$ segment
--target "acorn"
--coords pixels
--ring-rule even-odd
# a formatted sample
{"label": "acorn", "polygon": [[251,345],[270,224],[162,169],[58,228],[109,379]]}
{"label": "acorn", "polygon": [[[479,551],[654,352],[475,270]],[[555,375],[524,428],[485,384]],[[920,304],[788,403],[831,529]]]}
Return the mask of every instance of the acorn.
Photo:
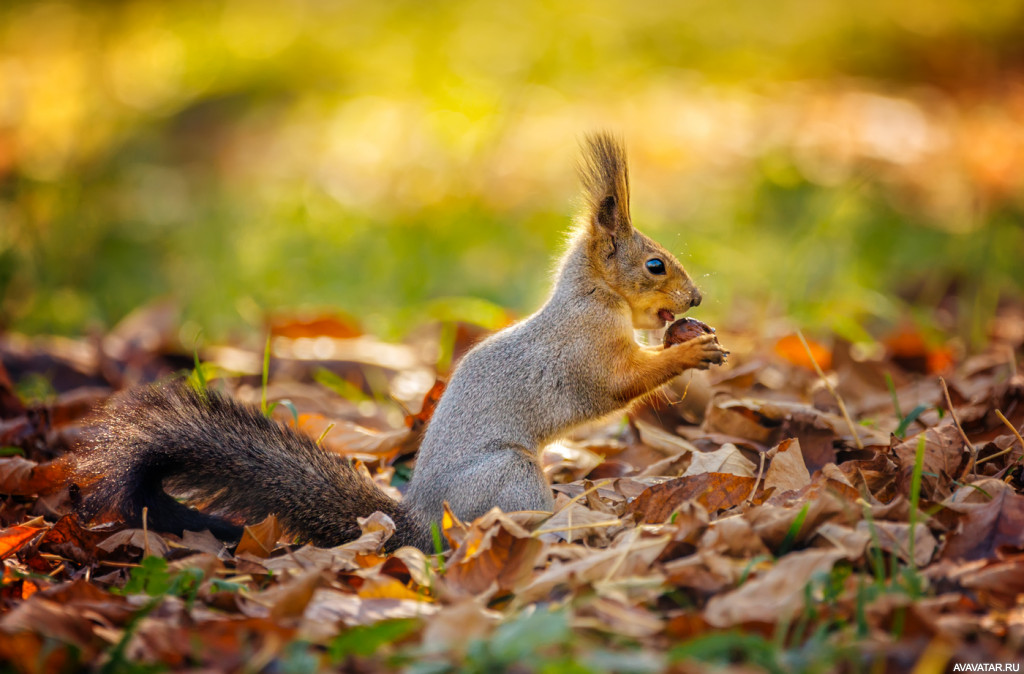
{"label": "acorn", "polygon": [[669,325],[664,334],[664,346],[667,348],[673,345],[683,343],[696,338],[704,334],[714,334],[716,330],[699,320],[688,317],[684,317]]}

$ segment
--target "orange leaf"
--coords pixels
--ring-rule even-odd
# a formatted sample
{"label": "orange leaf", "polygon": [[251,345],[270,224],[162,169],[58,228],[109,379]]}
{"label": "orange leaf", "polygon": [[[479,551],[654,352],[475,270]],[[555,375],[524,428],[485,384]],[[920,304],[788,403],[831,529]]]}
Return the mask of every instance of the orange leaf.
{"label": "orange leaf", "polygon": [[[775,353],[785,360],[792,364],[814,371],[814,366],[798,336],[794,334],[783,337],[776,342],[774,349]],[[832,364],[832,354],[829,348],[808,338],[807,343],[814,360],[822,370],[826,371],[830,369]]]}
{"label": "orange leaf", "polygon": [[363,334],[352,317],[337,315],[327,315],[303,319],[299,318],[277,317],[271,321],[270,330],[272,337],[285,337],[291,339],[325,337],[340,339],[356,338]]}
{"label": "orange leaf", "polygon": [[283,532],[282,528],[274,515],[269,515],[266,519],[257,524],[245,527],[242,537],[236,549],[235,554],[248,553],[260,558],[268,558],[274,549]]}
{"label": "orange leaf", "polygon": [[67,466],[63,461],[58,460],[40,464],[18,456],[0,458],[0,493],[23,496],[52,492],[63,486],[67,473]]}
{"label": "orange leaf", "polygon": [[45,529],[25,527],[23,526],[15,526],[0,531],[0,560],[17,551],[23,545]]}
{"label": "orange leaf", "polygon": [[421,409],[419,413],[406,416],[405,423],[407,427],[414,430],[418,430],[424,427],[431,417],[444,391],[445,387],[444,381],[438,379],[424,397]]}

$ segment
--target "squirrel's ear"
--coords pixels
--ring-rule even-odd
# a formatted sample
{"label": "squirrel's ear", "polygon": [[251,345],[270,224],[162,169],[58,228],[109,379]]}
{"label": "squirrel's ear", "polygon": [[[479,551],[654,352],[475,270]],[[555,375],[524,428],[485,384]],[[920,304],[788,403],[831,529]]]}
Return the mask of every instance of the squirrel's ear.
{"label": "squirrel's ear", "polygon": [[583,146],[583,155],[579,167],[580,177],[587,203],[588,218],[592,225],[600,228],[611,234],[624,233],[630,230],[628,169],[623,145],[606,132],[586,137]]}

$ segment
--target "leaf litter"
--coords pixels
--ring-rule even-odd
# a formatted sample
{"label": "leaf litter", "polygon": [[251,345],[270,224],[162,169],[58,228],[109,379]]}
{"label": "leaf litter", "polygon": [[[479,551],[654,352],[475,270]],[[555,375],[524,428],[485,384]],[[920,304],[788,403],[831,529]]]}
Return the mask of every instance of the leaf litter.
{"label": "leaf litter", "polygon": [[[122,388],[175,374],[191,364],[169,336],[143,341],[138,324],[119,326],[91,358],[87,342],[0,336],[0,555],[0,660],[17,672],[137,669],[427,671],[844,671],[943,671],[958,663],[1018,662],[1024,647],[1024,441],[1024,377],[1020,342],[994,342],[987,351],[955,363],[903,334],[888,354],[858,360],[842,341],[831,345],[794,335],[776,341],[739,338],[728,368],[693,374],[615,419],[589,426],[550,447],[541,459],[556,496],[554,513],[492,511],[470,523],[446,515],[441,532],[449,550],[382,552],[395,524],[378,512],[361,520],[362,537],[333,549],[319,549],[295,540],[273,518],[248,524],[239,543],[226,544],[205,531],[173,536],[112,521],[85,525],[73,516],[75,495],[65,487],[66,461],[94,406]],[[201,351],[210,373],[248,362],[240,375],[210,382],[249,402],[289,398],[299,413],[278,406],[273,415],[354,461],[365,476],[399,496],[414,465],[415,447],[443,389],[420,344],[382,344],[334,320],[275,325],[270,385],[259,383],[260,351],[225,346]],[[52,376],[52,396],[29,402],[17,396],[16,383],[43,370]],[[939,373],[906,364],[938,362],[946,369]],[[310,356],[309,341],[332,345]]]}

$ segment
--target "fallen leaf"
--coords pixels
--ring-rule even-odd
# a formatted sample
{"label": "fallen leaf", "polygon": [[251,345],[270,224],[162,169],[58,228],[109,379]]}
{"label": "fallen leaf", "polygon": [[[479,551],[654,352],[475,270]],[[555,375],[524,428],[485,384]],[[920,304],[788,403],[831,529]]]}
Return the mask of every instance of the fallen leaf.
{"label": "fallen leaf", "polygon": [[323,623],[333,625],[340,621],[347,625],[366,625],[389,619],[424,617],[437,613],[438,605],[423,601],[414,601],[406,599],[363,599],[356,595],[325,588],[318,588],[306,608],[303,618],[303,631],[307,630],[312,625]]}
{"label": "fallen leaf", "polygon": [[709,452],[694,451],[690,464],[681,477],[684,477],[706,473],[721,473],[747,477],[755,477],[757,469],[757,465],[743,454],[741,450],[731,443],[725,443],[719,449]]}
{"label": "fallen leaf", "polygon": [[97,546],[100,541],[106,539],[105,535],[82,528],[75,517],[66,515],[47,531],[39,543],[40,550],[51,552],[70,559],[81,564],[93,564],[97,558]]}
{"label": "fallen leaf", "polygon": [[312,569],[289,579],[255,597],[262,605],[270,606],[269,617],[277,621],[286,618],[292,618],[302,616],[310,602],[316,589],[323,583],[323,577],[320,569]]}
{"label": "fallen leaf", "polygon": [[832,368],[832,355],[830,349],[817,341],[805,338],[811,354],[810,358],[799,336],[795,334],[791,334],[779,339],[774,346],[774,352],[786,361],[792,364],[813,372],[815,371],[815,362],[824,372]]}
{"label": "fallen leaf", "polygon": [[704,422],[705,432],[723,434],[734,437],[747,439],[768,446],[774,444],[779,436],[781,421],[772,419],[760,412],[760,405],[751,401],[739,400],[723,400],[716,398],[710,407]]}
{"label": "fallen leaf", "polygon": [[[924,433],[925,445],[923,456],[922,483],[922,493],[931,500],[940,500],[948,496],[952,481],[960,476],[969,458],[969,454],[958,431],[951,422],[943,426],[929,429]],[[900,467],[904,493],[909,493],[910,475],[914,467],[917,448],[922,435],[918,435],[893,446],[892,451]]]}
{"label": "fallen leaf", "polygon": [[653,538],[642,537],[639,530],[634,529],[626,536],[622,537],[611,547],[601,550],[590,551],[579,558],[567,563],[554,563],[541,573],[533,575],[529,582],[516,594],[516,603],[520,605],[548,597],[555,587],[565,585],[571,588],[590,585],[596,582],[605,581],[637,575],[645,576],[657,584],[661,578],[652,572],[652,565],[670,541],[670,536],[660,536]]}
{"label": "fallen leaf", "polygon": [[910,534],[911,528],[909,523],[881,521],[876,520],[871,523],[864,521],[858,522],[857,531],[868,535],[873,543],[877,544],[884,551],[895,554],[904,562],[913,561],[914,565],[919,568],[929,564],[938,546],[938,542],[925,524],[921,523],[916,523],[913,556],[911,561],[910,540]]}
{"label": "fallen leaf", "polygon": [[0,530],[0,559],[3,559],[16,552],[25,544],[33,539],[45,530],[40,528],[20,526],[15,526]]}
{"label": "fallen leaf", "polygon": [[513,590],[529,579],[533,571],[533,565],[544,544],[499,510],[495,508],[468,525],[463,533],[457,547],[446,565],[447,569],[445,576],[446,585],[471,595],[481,594],[493,586],[499,590]]}
{"label": "fallen leaf", "polygon": [[[943,557],[954,560],[994,559],[1003,549],[1024,550],[1024,495],[1016,494],[1010,486],[997,479],[985,479],[975,483],[970,487],[963,487],[942,503],[944,507],[962,514],[958,528],[947,536]],[[970,499],[989,498],[981,504]]]}
{"label": "fallen leaf", "polygon": [[64,486],[67,475],[67,465],[62,461],[58,460],[40,464],[17,456],[0,458],[0,493],[12,495],[31,495],[51,492]]}
{"label": "fallen leaf", "polygon": [[835,563],[845,557],[845,552],[838,550],[817,550],[813,549],[790,553],[784,556],[768,571],[757,575],[735,590],[712,597],[703,614],[708,623],[719,628],[754,622],[773,624],[796,615],[804,607],[804,588],[815,574],[830,571]]}
{"label": "fallen leaf", "polygon": [[261,522],[253,525],[245,526],[241,539],[235,551],[235,555],[248,554],[260,558],[268,558],[284,532],[275,515],[271,514]]}
{"label": "fallen leaf", "polygon": [[626,512],[635,516],[641,521],[647,523],[658,523],[666,521],[679,506],[688,501],[695,500],[710,512],[729,509],[745,501],[755,486],[755,478],[739,476],[726,473],[704,473],[699,475],[677,478],[648,488],[629,505]]}
{"label": "fallen leaf", "polygon": [[797,491],[810,484],[810,475],[804,461],[799,440],[790,438],[783,441],[769,452],[770,463],[765,473],[764,480],[765,488],[774,488],[777,493],[789,491]]}
{"label": "fallen leaf", "polygon": [[145,531],[141,529],[125,529],[107,537],[96,545],[98,549],[108,552],[112,552],[120,547],[131,547],[142,551],[146,554],[162,557],[166,556],[170,550],[170,546],[160,535],[151,531]]}

